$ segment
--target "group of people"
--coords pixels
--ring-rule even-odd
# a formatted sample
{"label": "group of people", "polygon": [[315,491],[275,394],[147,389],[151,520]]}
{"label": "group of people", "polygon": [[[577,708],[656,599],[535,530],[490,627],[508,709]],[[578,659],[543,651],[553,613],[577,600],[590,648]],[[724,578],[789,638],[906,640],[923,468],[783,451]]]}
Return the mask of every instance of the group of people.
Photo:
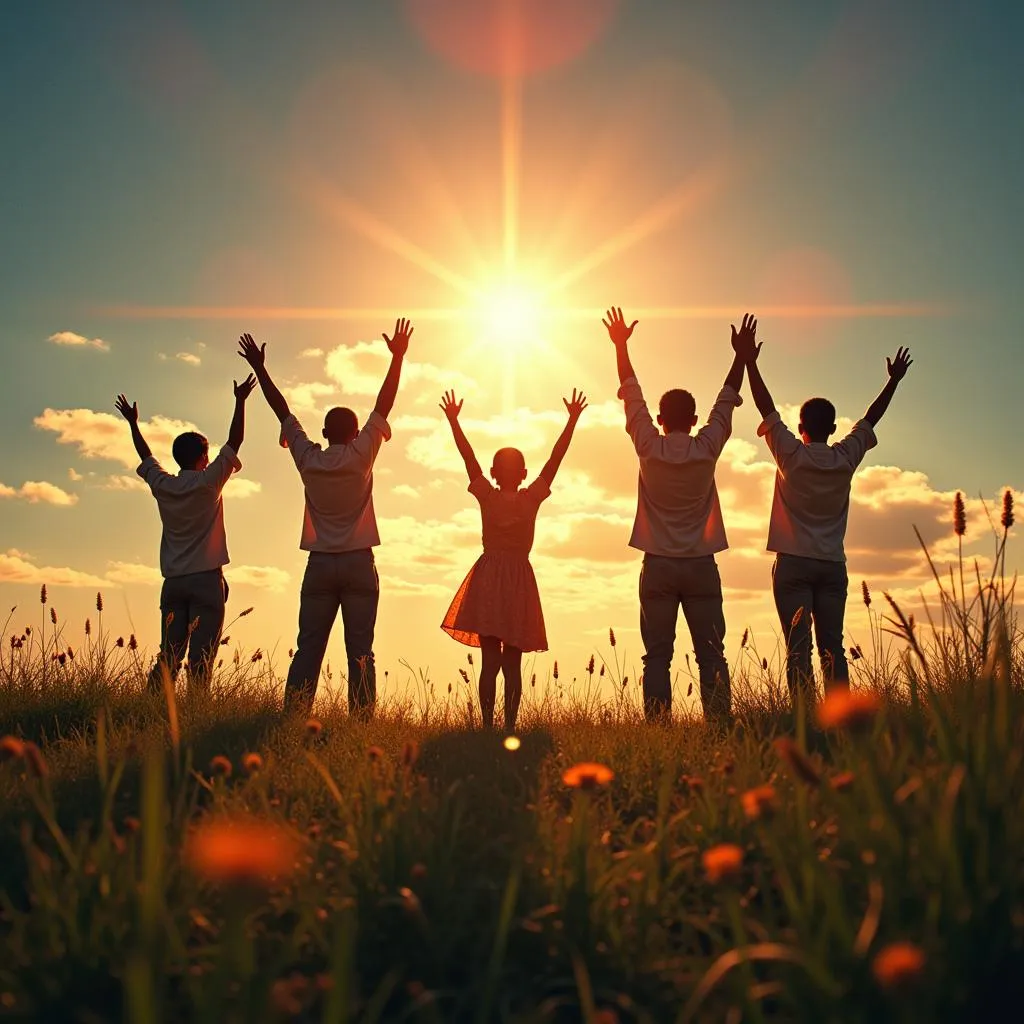
{"label": "group of people", "polygon": [[[673,388],[662,395],[653,419],[630,360],[628,344],[638,321],[627,324],[620,308],[612,308],[603,321],[613,344],[627,430],[639,460],[637,512],[629,544],[644,553],[639,585],[645,715],[654,722],[671,715],[671,668],[679,607],[686,620],[699,671],[701,701],[706,721],[727,723],[732,709],[721,581],[715,555],[728,547],[715,478],[716,464],[729,437],[745,374],[762,421],[759,429],[777,465],[767,547],[777,555],[772,572],[773,592],[787,649],[787,679],[791,695],[813,699],[812,624],[826,687],[849,684],[842,632],[848,586],[844,547],[852,477],[869,449],[877,443],[874,430],[912,362],[905,347],[887,361],[888,381],[849,435],[832,444],[837,412],[830,401],[814,397],[801,406],[797,436],[782,421],[758,367],[757,320],[749,313],[731,333],[733,361],[705,425],[699,428],[695,399],[688,391]],[[392,358],[372,411],[362,425],[349,407],[329,410],[321,432],[327,446],[311,441],[266,369],[266,346],[242,334],[239,353],[253,372],[234,388],[235,405],[227,442],[210,462],[206,437],[192,431],[175,438],[172,453],[180,472],[171,475],[157,463],[139,429],[137,405],[120,395],[115,406],[128,422],[141,463],[137,471],[155,496],[163,528],[160,546],[162,644],[148,681],[153,688],[176,676],[185,656],[192,681],[207,684],[219,644],[228,592],[222,569],[228,561],[221,492],[235,470],[244,436],[246,400],[257,384],[280,423],[280,444],[289,449],[304,486],[305,502],[300,547],[309,553],[301,591],[297,645],[286,677],[285,710],[310,711],[331,631],[340,609],[347,655],[349,712],[371,715],[377,698],[373,643],[380,588],[372,549],[380,543],[373,505],[373,467],[382,443],[391,437],[389,422],[413,328],[407,319],[398,319],[392,336],[382,335]],[[514,728],[522,693],[522,655],[548,649],[540,595],[529,559],[538,511],[548,494],[588,400],[576,389],[564,402],[568,420],[539,476],[526,487],[526,459],[516,447],[498,449],[487,478],[458,419],[463,403],[449,390],[440,401],[481,511],[483,552],[456,592],[440,627],[457,641],[481,650],[479,692],[483,724],[493,726],[498,674],[503,675],[505,727]]]}

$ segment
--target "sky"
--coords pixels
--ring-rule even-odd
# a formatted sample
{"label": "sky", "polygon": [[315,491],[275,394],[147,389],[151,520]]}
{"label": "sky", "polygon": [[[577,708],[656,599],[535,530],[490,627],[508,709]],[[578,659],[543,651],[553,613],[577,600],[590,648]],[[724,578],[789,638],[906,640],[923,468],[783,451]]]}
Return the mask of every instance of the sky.
{"label": "sky", "polygon": [[[0,412],[0,608],[15,608],[10,630],[37,619],[43,582],[73,644],[103,591],[106,627],[152,645],[159,634],[158,517],[113,402],[119,391],[138,402],[145,435],[167,464],[174,434],[194,425],[216,446],[227,438],[240,332],[267,342],[269,369],[312,434],[335,403],[368,414],[388,361],[381,333],[408,315],[416,328],[375,485],[381,584],[376,653],[386,692],[403,693],[421,671],[441,690],[465,664],[466,651],[438,629],[449,601],[480,550],[480,518],[437,401],[447,386],[465,395],[464,426],[485,467],[496,448],[513,443],[537,472],[565,421],[561,398],[582,386],[591,402],[539,520],[534,555],[552,649],[525,664],[544,681],[558,659],[563,683],[581,677],[592,651],[639,671],[638,553],[627,546],[636,497],[636,464],[616,397],[615,356],[599,319],[612,303],[638,319],[632,359],[649,400],[671,385],[691,389],[704,416],[730,365],[729,326],[749,310],[758,314],[762,373],[792,427],[800,401],[820,393],[834,400],[844,425],[858,419],[885,381],[885,356],[908,344],[915,359],[854,486],[848,538],[851,643],[867,637],[859,581],[911,601],[929,577],[913,528],[918,527],[942,567],[956,552],[949,511],[957,489],[968,497],[967,554],[990,558],[993,544],[985,513],[1009,487],[1024,501],[1019,428],[1024,77],[1017,52],[1024,10],[1013,2],[949,5],[843,0],[702,4],[664,0],[422,0],[282,5],[271,0],[7,5],[0,42],[0,191],[0,345],[7,370]],[[232,644],[267,651],[282,672],[293,643],[304,554],[298,550],[303,489],[260,394],[250,399],[242,471],[225,492],[231,594]],[[717,471],[731,549],[720,556],[732,662],[746,627],[760,652],[777,650],[766,536],[773,472],[747,397]],[[681,618],[676,660],[685,685],[688,637]],[[334,669],[344,663],[340,624],[327,654]]]}

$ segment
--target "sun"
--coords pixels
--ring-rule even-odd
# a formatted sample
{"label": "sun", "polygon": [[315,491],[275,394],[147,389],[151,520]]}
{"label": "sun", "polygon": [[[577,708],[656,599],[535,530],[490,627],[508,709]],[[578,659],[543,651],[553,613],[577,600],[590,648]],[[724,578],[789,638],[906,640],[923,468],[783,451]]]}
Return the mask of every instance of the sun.
{"label": "sun", "polygon": [[536,347],[541,343],[544,326],[544,301],[540,290],[532,287],[525,280],[509,279],[492,284],[481,291],[476,310],[477,328],[481,333],[480,340],[492,346],[521,351]]}

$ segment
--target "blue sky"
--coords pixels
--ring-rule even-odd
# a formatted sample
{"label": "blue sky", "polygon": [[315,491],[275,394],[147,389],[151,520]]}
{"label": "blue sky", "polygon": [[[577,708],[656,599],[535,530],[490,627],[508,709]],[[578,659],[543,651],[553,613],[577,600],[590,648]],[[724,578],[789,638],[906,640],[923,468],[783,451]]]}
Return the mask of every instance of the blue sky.
{"label": "blue sky", "polygon": [[[458,69],[423,42],[403,3],[305,3],[301,13],[272,2],[8,5],[0,46],[2,245],[0,252],[0,340],[9,370],[0,419],[9,442],[0,461],[0,484],[47,481],[78,498],[73,506],[3,499],[4,544],[34,566],[65,567],[105,579],[112,562],[156,564],[157,516],[142,494],[109,489],[103,481],[132,471],[33,424],[45,409],[109,411],[118,390],[138,398],[142,411],[197,423],[216,443],[226,433],[237,333],[247,329],[269,340],[272,366],[286,385],[320,384],[324,402],[347,398],[323,360],[299,354],[371,342],[405,310],[464,304],[457,289],[385,248],[311,199],[295,169],[312,166],[327,185],[325,197],[356,205],[474,283],[501,265],[503,217],[499,82]],[[523,81],[517,222],[521,262],[549,283],[678,190],[719,153],[724,169],[703,199],[580,277],[557,301],[580,306],[753,308],[799,297],[808,282],[792,269],[814,267],[825,283],[805,301],[926,306],[928,315],[761,320],[764,374],[782,404],[823,392],[849,417],[857,417],[884,381],[884,355],[909,343],[917,360],[881,429],[873,464],[924,475],[935,509],[956,489],[991,499],[1003,486],[1019,487],[1020,240],[1024,231],[1024,79],[1017,51],[1024,11],[1011,2],[950,5],[842,2],[714,5],[625,0],[586,52]],[[299,484],[275,442],[274,423],[256,395],[242,462],[262,488],[227,511],[234,562],[281,568],[291,582],[259,597],[268,609],[261,629],[290,641],[298,576]],[[614,412],[614,369],[598,322],[572,319],[548,330],[550,348],[519,357],[516,403],[539,414],[578,382]],[[643,320],[634,347],[641,380],[689,385],[705,409],[727,368],[727,319]],[[473,378],[481,411],[494,409],[506,362],[480,357],[465,323],[419,321],[414,357],[432,368],[403,394],[395,415],[429,416],[446,370]],[[470,514],[459,474],[430,467],[429,435],[409,454],[400,436],[378,483],[385,518],[440,524]],[[110,306],[190,306],[371,307],[389,316],[341,321],[114,317]],[[634,565],[620,562],[612,598],[564,619],[563,646],[572,651],[582,622],[612,616],[631,627]],[[413,635],[433,665],[462,655],[433,634],[446,602],[440,591],[418,594]],[[594,512],[627,518],[634,471],[623,436],[608,430],[624,485],[595,499]],[[121,587],[141,633],[148,629],[155,589],[140,583]],[[474,556],[469,520],[442,586],[452,591]],[[37,578],[23,570],[0,578],[0,593],[19,604]],[[938,514],[919,494],[893,527],[902,550],[913,517]],[[110,349],[61,347],[46,340],[60,330],[106,341]],[[756,443],[750,402],[737,416],[736,439]],[[771,623],[752,595],[733,620]],[[577,569],[608,564],[596,547]],[[84,588],[68,588],[67,607],[82,605]],[[571,535],[574,521],[553,515],[553,528]],[[578,472],[599,475],[582,447]],[[348,396],[363,414],[373,395]],[[403,482],[419,497],[391,494]]]}

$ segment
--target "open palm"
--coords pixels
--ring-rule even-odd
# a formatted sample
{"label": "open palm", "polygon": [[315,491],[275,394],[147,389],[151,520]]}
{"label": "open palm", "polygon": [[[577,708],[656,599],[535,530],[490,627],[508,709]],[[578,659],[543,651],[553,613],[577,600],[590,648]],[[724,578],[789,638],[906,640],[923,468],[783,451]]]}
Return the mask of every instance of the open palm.
{"label": "open palm", "polygon": [[638,321],[634,320],[631,325],[626,324],[621,308],[612,307],[606,313],[606,317],[601,320],[608,331],[611,341],[618,346],[624,344],[629,340]]}
{"label": "open palm", "polygon": [[440,407],[450,421],[457,419],[464,403],[462,399],[457,401],[454,391],[445,391]]}
{"label": "open palm", "polygon": [[571,419],[576,420],[579,418],[582,412],[587,406],[587,400],[585,394],[581,391],[574,389],[571,400],[563,398],[563,402]]}

